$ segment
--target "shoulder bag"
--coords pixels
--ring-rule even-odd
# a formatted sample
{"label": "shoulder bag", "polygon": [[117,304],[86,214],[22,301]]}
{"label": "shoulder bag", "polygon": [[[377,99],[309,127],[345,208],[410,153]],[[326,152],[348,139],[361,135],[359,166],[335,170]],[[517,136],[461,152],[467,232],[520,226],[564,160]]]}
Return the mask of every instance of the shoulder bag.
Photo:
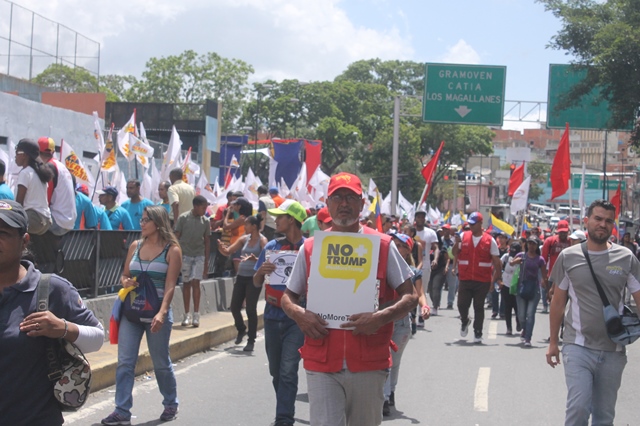
{"label": "shoulder bag", "polygon": [[582,251],[587,261],[593,279],[595,283],[600,297],[603,303],[603,311],[606,329],[609,337],[614,343],[625,345],[635,342],[640,336],[640,319],[628,306],[624,305],[622,317],[610,303],[599,281],[594,272],[587,249],[587,242],[581,244]]}
{"label": "shoulder bag", "polygon": [[517,296],[521,297],[524,300],[528,301],[534,298],[539,284],[536,275],[536,278],[532,280],[526,278],[526,261],[528,257],[527,252],[523,253],[522,261],[520,269],[520,276],[521,280],[518,289]]}
{"label": "shoulder bag", "polygon": [[[76,411],[84,405],[90,392],[92,374],[89,362],[79,348],[73,343],[63,339],[46,338],[46,352],[48,367],[48,379],[54,383],[54,396],[59,406],[62,411]],[[37,312],[48,311],[50,279],[51,274],[42,274],[37,289]]]}

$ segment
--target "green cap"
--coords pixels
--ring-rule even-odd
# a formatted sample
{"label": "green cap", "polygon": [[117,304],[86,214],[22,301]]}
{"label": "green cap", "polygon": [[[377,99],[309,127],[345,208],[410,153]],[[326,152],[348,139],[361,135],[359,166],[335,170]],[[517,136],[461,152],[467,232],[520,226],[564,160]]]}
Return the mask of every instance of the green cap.
{"label": "green cap", "polygon": [[279,207],[272,209],[267,209],[268,213],[274,216],[283,215],[289,215],[299,222],[303,223],[307,217],[306,211],[302,205],[298,202],[290,199],[286,199]]}

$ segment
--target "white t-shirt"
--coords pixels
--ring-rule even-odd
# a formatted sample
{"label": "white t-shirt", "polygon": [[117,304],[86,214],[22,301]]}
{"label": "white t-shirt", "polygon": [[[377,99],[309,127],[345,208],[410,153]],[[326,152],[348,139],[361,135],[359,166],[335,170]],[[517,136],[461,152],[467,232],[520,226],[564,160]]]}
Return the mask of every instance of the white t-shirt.
{"label": "white t-shirt", "polygon": [[416,230],[416,234],[417,240],[425,243],[424,247],[423,256],[428,257],[431,250],[431,245],[438,242],[437,232],[426,226],[420,231]]}
{"label": "white t-shirt", "polygon": [[57,160],[52,159],[58,172],[58,178],[57,185],[53,191],[50,207],[52,217],[57,225],[64,229],[73,229],[76,221],[77,215],[75,197],[75,192],[71,175],[69,171],[64,164]]}
{"label": "white t-shirt", "polygon": [[[400,254],[395,244],[390,244],[389,247],[387,262],[387,282],[394,290],[414,275],[409,266],[404,260]],[[298,254],[292,271],[287,282],[287,288],[298,295],[302,295],[306,294],[307,278],[307,267],[304,252],[302,248]]]}
{"label": "white t-shirt", "polygon": [[48,205],[47,196],[47,184],[41,181],[33,168],[29,166],[27,166],[20,171],[18,175],[15,194],[17,197],[18,186],[24,186],[27,190],[23,204],[24,210],[33,210],[38,213],[47,218],[51,218],[51,213]]}

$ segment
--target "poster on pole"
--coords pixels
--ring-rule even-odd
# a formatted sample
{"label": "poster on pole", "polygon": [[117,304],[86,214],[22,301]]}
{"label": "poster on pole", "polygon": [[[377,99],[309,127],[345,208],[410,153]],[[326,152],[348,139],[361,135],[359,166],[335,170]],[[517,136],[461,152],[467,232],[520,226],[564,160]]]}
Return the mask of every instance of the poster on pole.
{"label": "poster on pole", "polygon": [[327,328],[340,328],[340,325],[348,321],[348,317],[353,314],[367,312],[374,312],[378,306],[379,283],[376,277],[378,264],[380,245],[380,236],[368,234],[329,232],[316,231],[310,265],[307,299],[307,309],[321,316],[328,324]]}
{"label": "poster on pole", "polygon": [[294,265],[298,252],[299,251],[285,250],[267,250],[265,254],[265,259],[275,265],[275,269],[272,273],[265,276],[265,284],[276,285],[286,285]]}

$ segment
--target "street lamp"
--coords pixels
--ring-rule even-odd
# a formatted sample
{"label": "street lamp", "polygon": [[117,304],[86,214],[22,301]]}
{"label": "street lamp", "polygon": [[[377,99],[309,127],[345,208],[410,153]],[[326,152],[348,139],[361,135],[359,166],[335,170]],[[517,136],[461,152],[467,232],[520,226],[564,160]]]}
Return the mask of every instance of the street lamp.
{"label": "street lamp", "polygon": [[255,124],[255,129],[254,152],[254,169],[257,174],[257,147],[259,131],[259,124],[260,104],[262,96],[262,93],[260,89],[264,88],[265,89],[270,89],[274,86],[270,84],[257,84],[255,89],[257,93],[257,102]]}

